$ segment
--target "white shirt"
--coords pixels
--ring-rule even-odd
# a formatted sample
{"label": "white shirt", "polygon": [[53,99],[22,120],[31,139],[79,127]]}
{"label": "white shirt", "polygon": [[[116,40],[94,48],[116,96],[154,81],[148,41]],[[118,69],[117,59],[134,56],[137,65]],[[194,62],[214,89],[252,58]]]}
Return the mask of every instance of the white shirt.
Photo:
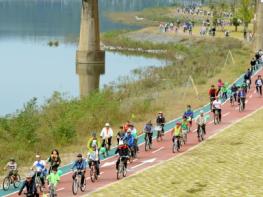
{"label": "white shirt", "polygon": [[213,108],[216,109],[221,109],[221,106],[222,104],[220,100],[217,101],[216,99],[214,102],[213,100]]}
{"label": "white shirt", "polygon": [[258,86],[262,86],[262,80],[261,79],[257,79],[256,84]]}
{"label": "white shirt", "polygon": [[113,136],[113,130],[110,128],[108,128],[104,127],[101,132],[100,137],[101,135],[102,139],[105,139],[109,138]]}
{"label": "white shirt", "polygon": [[35,161],[33,165],[33,168],[34,166],[37,172],[41,172],[45,170],[46,162],[43,160],[39,160],[41,161]]}
{"label": "white shirt", "polygon": [[198,125],[202,125],[206,124],[206,118],[205,118],[203,114],[203,116],[199,115],[196,120],[196,122]]}
{"label": "white shirt", "polygon": [[99,151],[97,150],[95,151],[93,151],[93,152],[89,154],[88,159],[91,161],[98,161],[99,159]]}

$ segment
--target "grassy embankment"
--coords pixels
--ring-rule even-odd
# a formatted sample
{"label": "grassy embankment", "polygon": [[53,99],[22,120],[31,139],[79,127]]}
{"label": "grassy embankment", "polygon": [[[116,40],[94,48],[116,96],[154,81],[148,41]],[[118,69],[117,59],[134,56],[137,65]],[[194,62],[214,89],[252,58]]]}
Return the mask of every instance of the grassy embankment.
{"label": "grassy embankment", "polygon": [[[214,197],[226,197],[230,196],[234,197],[247,196],[263,196],[262,177],[263,169],[262,165],[263,159],[262,155],[263,151],[262,141],[263,137],[262,129],[263,127],[263,110],[260,111],[241,122],[234,125],[213,138],[209,139],[203,144],[197,148],[179,157],[173,159],[155,167],[149,169],[143,172],[103,189],[98,192],[91,195],[95,197],[104,196],[106,192],[108,196],[114,196],[118,193],[118,196],[161,196],[172,197],[176,196],[181,197],[201,197],[205,196]],[[127,188],[121,191],[120,188]]]}
{"label": "grassy embankment", "polygon": [[[42,153],[43,158],[47,157],[51,149],[56,147],[60,150],[64,164],[73,159],[76,152],[85,152],[87,138],[90,136],[91,131],[99,131],[105,122],[110,122],[115,130],[123,122],[131,118],[131,113],[136,114],[133,120],[141,130],[143,122],[153,118],[156,111],[161,109],[166,115],[168,120],[181,114],[184,109],[186,104],[191,103],[194,107],[198,107],[207,102],[207,90],[211,83],[216,81],[219,77],[230,82],[240,75],[246,68],[250,55],[251,51],[240,42],[232,39],[225,40],[217,39],[205,41],[199,40],[186,41],[180,44],[153,44],[149,42],[143,43],[131,40],[115,34],[108,34],[104,40],[106,42],[111,42],[112,45],[120,45],[153,49],[166,49],[168,53],[157,55],[159,57],[168,58],[169,64],[165,67],[159,68],[137,69],[128,77],[124,77],[114,84],[114,87],[110,86],[104,90],[95,93],[81,100],[68,98],[56,92],[43,106],[38,106],[34,98],[26,104],[24,108],[11,115],[0,118],[0,149],[5,151],[0,152],[0,166],[3,166],[11,156],[16,158],[21,167],[32,164],[36,152]],[[186,87],[187,78],[192,75],[199,91],[199,98],[197,98],[192,89]],[[229,48],[231,50],[236,61],[235,66],[229,62],[223,69],[222,65],[224,64]]]}

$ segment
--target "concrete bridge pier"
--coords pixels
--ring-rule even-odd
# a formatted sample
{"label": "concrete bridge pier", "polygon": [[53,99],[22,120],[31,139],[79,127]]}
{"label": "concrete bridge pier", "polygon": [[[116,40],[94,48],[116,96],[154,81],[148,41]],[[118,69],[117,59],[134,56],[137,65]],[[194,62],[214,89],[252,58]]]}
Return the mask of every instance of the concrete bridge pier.
{"label": "concrete bridge pier", "polygon": [[99,88],[100,75],[105,73],[105,52],[100,49],[100,40],[99,21],[98,4],[98,0],[82,0],[82,7],[81,22],[80,33],[79,44],[76,56],[76,72],[79,76],[80,96],[83,97],[88,95],[93,91]]}

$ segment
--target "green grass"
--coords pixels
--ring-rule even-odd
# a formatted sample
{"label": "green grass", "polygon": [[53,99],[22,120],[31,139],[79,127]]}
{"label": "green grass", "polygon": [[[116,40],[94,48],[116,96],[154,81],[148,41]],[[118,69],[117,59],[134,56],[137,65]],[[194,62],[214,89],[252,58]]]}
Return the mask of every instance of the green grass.
{"label": "green grass", "polygon": [[[227,129],[215,137],[208,140],[203,144],[197,148],[179,157],[173,159],[162,164],[119,182],[97,192],[91,195],[95,197],[103,196],[106,194],[109,196],[156,196],[201,197],[206,196],[215,197],[219,196],[222,197],[259,196],[263,195],[262,185],[263,181],[261,177],[263,171],[262,160],[263,148],[262,144],[263,136],[262,130],[263,126],[263,110],[260,110],[259,112],[239,123],[238,123]],[[125,190],[119,189],[124,187]]]}

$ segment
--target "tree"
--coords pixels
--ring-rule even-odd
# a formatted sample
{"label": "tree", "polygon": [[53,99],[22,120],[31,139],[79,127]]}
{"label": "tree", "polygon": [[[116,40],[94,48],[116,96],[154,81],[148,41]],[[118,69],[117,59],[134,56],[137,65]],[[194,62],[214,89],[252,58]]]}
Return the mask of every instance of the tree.
{"label": "tree", "polygon": [[240,25],[240,21],[237,17],[233,17],[232,19],[232,23],[235,27],[235,30],[237,33],[238,27]]}
{"label": "tree", "polygon": [[240,3],[240,7],[238,11],[238,16],[242,19],[244,26],[244,32],[247,32],[248,30],[248,26],[252,19],[253,19],[254,9],[252,7],[252,1],[250,0],[241,0]]}

